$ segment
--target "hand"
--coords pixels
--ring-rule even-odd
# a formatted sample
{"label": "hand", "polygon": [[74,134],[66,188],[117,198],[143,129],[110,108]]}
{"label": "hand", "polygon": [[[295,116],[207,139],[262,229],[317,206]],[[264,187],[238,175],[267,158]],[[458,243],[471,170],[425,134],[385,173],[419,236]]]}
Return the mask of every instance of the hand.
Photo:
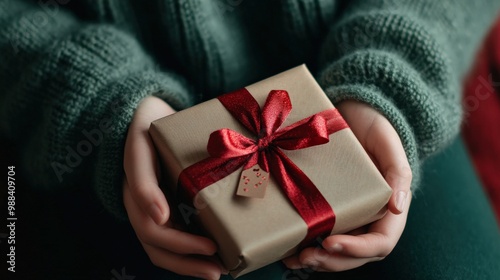
{"label": "hand", "polygon": [[392,251],[399,239],[404,229],[411,200],[411,193],[410,189],[412,174],[403,146],[397,133],[387,119],[371,107],[363,103],[355,101],[344,101],[337,107],[362,145],[375,163],[389,185],[393,189],[393,193],[389,201],[387,214],[381,219],[371,224],[352,231],[346,234],[333,235],[325,238],[322,244],[322,248],[306,248],[298,254],[290,257],[283,261],[289,268],[294,269],[309,267],[318,271],[340,271],[352,269],[363,265],[369,262],[382,260]]}
{"label": "hand", "polygon": [[160,172],[155,149],[148,133],[149,126],[152,121],[175,112],[171,107],[162,100],[156,97],[147,97],[141,102],[136,111],[128,131],[125,147],[124,158],[124,166],[126,177],[124,181],[123,192],[124,203],[131,223],[141,243],[152,262],[157,266],[182,275],[186,275],[209,279],[219,279],[222,272],[221,267],[212,256],[216,251],[216,246],[214,242],[206,238],[181,231],[175,228],[170,218],[170,211],[168,203],[163,193],[159,187],[159,176]]}

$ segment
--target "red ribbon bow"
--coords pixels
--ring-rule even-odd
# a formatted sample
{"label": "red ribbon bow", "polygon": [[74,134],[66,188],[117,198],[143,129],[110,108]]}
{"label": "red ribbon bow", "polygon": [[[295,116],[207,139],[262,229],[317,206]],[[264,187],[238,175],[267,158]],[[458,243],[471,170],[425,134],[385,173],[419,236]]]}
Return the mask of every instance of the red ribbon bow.
{"label": "red ribbon bow", "polygon": [[247,169],[258,163],[263,169],[271,174],[308,226],[308,233],[303,243],[307,244],[315,238],[321,235],[330,233],[335,223],[335,215],[331,207],[311,180],[280,149],[291,150],[301,149],[329,142],[329,135],[348,126],[336,109],[326,110],[304,119],[284,128],[280,128],[291,111],[292,107],[287,91],[281,90],[271,90],[262,111],[256,101],[245,88],[222,96],[218,98],[225,108],[246,128],[256,136],[256,140],[248,138],[237,132],[229,129],[223,129],[213,132],[210,136],[207,147],[210,157],[188,167],[181,172],[179,182],[192,198],[201,190],[234,172],[243,166]]}

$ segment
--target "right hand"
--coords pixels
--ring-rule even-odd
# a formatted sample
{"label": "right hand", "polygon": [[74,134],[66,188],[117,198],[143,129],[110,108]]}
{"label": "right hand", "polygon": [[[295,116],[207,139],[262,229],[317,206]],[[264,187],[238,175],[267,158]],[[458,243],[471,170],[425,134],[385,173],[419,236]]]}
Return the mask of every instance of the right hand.
{"label": "right hand", "polygon": [[219,279],[222,273],[227,273],[218,263],[213,256],[217,249],[215,243],[210,239],[185,232],[177,229],[171,221],[169,205],[163,193],[159,187],[159,168],[155,149],[148,133],[150,122],[175,112],[172,108],[161,99],[152,96],[144,99],[137,108],[127,134],[124,155],[124,161],[125,177],[123,187],[123,197],[128,216],[137,236],[150,259],[157,266],[184,275],[198,277],[205,279]]}
{"label": "right hand", "polygon": [[330,235],[323,240],[322,248],[314,247],[306,248],[299,253],[284,260],[287,267],[294,269],[305,267],[310,267],[319,271],[332,271],[336,272],[353,269],[370,262],[383,260],[394,249],[402,234],[406,224],[411,200],[411,187],[412,173],[404,148],[397,132],[388,120],[376,110],[367,104],[352,100],[347,100],[340,103],[337,107],[364,148],[384,176],[389,186],[393,189],[393,193],[388,203],[388,211],[384,218],[345,234]]}

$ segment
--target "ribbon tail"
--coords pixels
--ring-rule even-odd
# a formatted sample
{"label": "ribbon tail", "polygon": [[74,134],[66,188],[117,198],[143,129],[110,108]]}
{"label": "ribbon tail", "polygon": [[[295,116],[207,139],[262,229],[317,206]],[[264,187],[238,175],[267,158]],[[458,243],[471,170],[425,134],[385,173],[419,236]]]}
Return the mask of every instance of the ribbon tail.
{"label": "ribbon tail", "polygon": [[219,158],[209,157],[190,166],[185,169],[179,174],[178,185],[183,188],[190,199],[194,199],[197,193],[203,189],[224,178],[237,170],[247,162],[250,155],[245,155],[245,156],[229,158]]}
{"label": "ribbon tail", "polygon": [[293,163],[281,150],[276,148],[268,153],[269,159],[269,167],[272,175],[285,194],[289,199],[302,218],[306,223],[308,227],[308,232],[305,238],[302,242],[302,245],[308,245],[318,237],[329,234],[332,230],[334,226],[336,218],[333,209],[313,183],[302,170]]}
{"label": "ribbon tail", "polygon": [[217,98],[231,115],[250,131],[256,135],[259,135],[261,128],[261,110],[257,102],[246,88],[242,88],[233,92],[222,95]]}

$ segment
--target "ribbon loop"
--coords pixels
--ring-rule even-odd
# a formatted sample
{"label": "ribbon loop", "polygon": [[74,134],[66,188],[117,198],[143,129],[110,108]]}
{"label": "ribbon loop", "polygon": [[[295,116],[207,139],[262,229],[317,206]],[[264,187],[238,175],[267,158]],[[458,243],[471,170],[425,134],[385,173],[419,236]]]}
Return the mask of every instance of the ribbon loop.
{"label": "ribbon loop", "polygon": [[231,114],[237,120],[251,132],[258,136],[261,131],[261,110],[258,103],[251,95],[248,91],[237,90],[237,91],[226,94],[219,97],[218,99]]}
{"label": "ribbon loop", "polygon": [[239,133],[233,130],[227,129],[222,129],[211,133],[207,146],[207,149],[211,157],[228,158],[237,157],[253,153],[257,151],[257,147],[255,141],[246,137]]}
{"label": "ribbon loop", "polygon": [[266,102],[263,108],[262,113],[262,117],[261,122],[263,126],[262,128],[265,136],[269,136],[273,134],[281,126],[288,116],[291,111],[292,107],[289,96],[287,91],[282,90],[272,90],[267,97]]}
{"label": "ribbon loop", "polygon": [[308,147],[324,144],[329,142],[329,136],[327,128],[327,124],[324,118],[320,116],[316,115],[311,118],[309,118],[307,122],[298,126],[285,128],[279,136],[273,140],[274,144],[283,149],[290,150],[302,149]]}

